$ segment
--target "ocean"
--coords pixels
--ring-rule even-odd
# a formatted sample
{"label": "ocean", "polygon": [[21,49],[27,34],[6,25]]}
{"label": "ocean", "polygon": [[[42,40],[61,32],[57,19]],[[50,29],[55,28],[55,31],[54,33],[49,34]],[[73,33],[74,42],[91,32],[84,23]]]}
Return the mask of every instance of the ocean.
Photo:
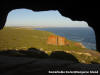
{"label": "ocean", "polygon": [[40,30],[52,32],[58,35],[66,37],[67,39],[75,41],[80,42],[87,48],[94,50],[96,50],[96,42],[95,33],[93,29],[89,27],[85,28],[72,28],[68,27],[70,28],[66,27],[58,27],[54,28],[36,28],[34,29]]}

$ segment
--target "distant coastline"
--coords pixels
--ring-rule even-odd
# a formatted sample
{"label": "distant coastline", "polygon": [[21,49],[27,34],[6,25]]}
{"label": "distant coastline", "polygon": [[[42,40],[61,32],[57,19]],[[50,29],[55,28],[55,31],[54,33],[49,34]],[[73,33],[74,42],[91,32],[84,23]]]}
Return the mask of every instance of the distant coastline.
{"label": "distant coastline", "polygon": [[[91,62],[97,62],[97,63],[100,63],[100,58],[99,58],[100,57],[100,53],[95,50],[93,50],[88,48],[84,48],[84,44],[82,45],[82,43],[80,43],[82,41],[78,42],[71,40],[71,38],[73,39],[73,38],[77,38],[79,40],[82,37],[82,38],[85,38],[83,37],[84,36],[84,31],[83,34],[81,34],[80,36],[79,35],[76,35],[74,34],[74,35],[72,33],[75,33],[75,31],[76,31],[76,34],[78,32],[80,34],[81,31],[80,31],[81,29],[79,29],[78,31],[76,31],[77,29],[75,29],[73,32],[69,33],[68,29],[65,28],[65,29],[64,28],[54,28],[54,29],[58,33],[60,32],[60,34],[59,35],[62,34],[63,32],[61,33],[61,31],[60,31],[62,29],[62,30],[65,30],[64,32],[66,33],[66,39],[67,41],[70,44],[66,46],[65,44],[64,46],[49,45],[47,44],[47,40],[49,36],[51,36],[51,35],[57,35],[55,33],[49,32],[44,30],[42,31],[42,30],[36,30],[31,28],[27,28],[26,29],[23,27],[21,28],[21,27],[18,28],[18,27],[16,27],[14,28],[14,27],[11,27],[11,28],[10,27],[5,27],[3,30],[0,31],[0,36],[2,37],[0,38],[1,41],[0,41],[0,50],[2,52],[2,51],[7,51],[8,52],[8,49],[10,51],[12,50],[12,51],[15,50],[15,51],[24,50],[27,51],[29,48],[36,48],[36,49],[40,50],[46,53],[46,54],[50,55],[52,52],[55,52],[55,51],[63,51],[67,53],[69,53],[73,55],[78,59],[78,61],[82,63],[90,64]],[[94,40],[92,39],[90,40],[90,38],[91,36],[88,35],[88,33],[86,33],[87,31],[86,30],[88,30],[88,29],[86,29],[84,30],[84,29],[81,30],[86,31],[85,34],[89,36],[86,36],[86,38],[89,37],[88,39],[84,39],[83,41],[86,41],[87,40],[87,42],[89,42],[89,40],[91,41],[91,40]],[[17,55],[24,55],[20,53],[20,54]],[[40,29],[42,29],[41,27]],[[49,29],[48,27],[47,29]],[[53,28],[51,28],[52,30]],[[67,34],[66,32],[68,32]],[[46,29],[46,28],[43,28]],[[70,41],[69,38],[70,38]],[[71,30],[69,29],[69,30]],[[71,35],[73,35],[71,36]],[[29,54],[29,55],[31,55]],[[59,29],[60,29],[60,30]],[[66,30],[67,30],[67,31]],[[58,32],[59,31],[59,32]],[[70,36],[69,35],[70,35]],[[75,36],[75,37],[74,36]],[[77,36],[77,37],[76,36]],[[78,36],[79,36],[79,37]],[[92,36],[93,37],[93,36]],[[77,37],[78,37],[78,38]],[[17,53],[16,54],[17,54]],[[96,57],[96,58],[95,58]]]}
{"label": "distant coastline", "polygon": [[92,28],[90,27],[63,27],[51,26],[4,26],[7,27],[12,27],[16,28],[14,27],[19,28],[31,28],[29,29],[33,28],[31,29],[36,28]]}
{"label": "distant coastline", "polygon": [[71,40],[75,41],[80,42],[87,48],[94,50],[96,50],[96,43],[95,34],[92,28],[88,27],[82,28],[83,27],[78,28],[80,27],[77,28],[71,27],[70,28],[66,27],[58,27],[54,28],[36,28],[34,29],[39,30],[51,32],[56,34],[57,35],[63,36],[69,39],[70,40]]}

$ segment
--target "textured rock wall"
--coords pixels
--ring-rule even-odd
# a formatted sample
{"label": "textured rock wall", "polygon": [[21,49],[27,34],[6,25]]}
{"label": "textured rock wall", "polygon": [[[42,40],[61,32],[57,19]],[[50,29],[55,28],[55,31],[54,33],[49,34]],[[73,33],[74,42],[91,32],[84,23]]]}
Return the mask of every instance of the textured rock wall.
{"label": "textured rock wall", "polygon": [[[56,45],[62,46],[65,45],[70,45],[70,41],[69,43],[66,38],[61,36],[52,35],[48,37],[47,44]],[[77,42],[73,44],[75,45],[74,46],[82,48],[86,48],[82,43],[78,42]]]}
{"label": "textured rock wall", "polygon": [[66,45],[67,43],[66,42],[66,38],[64,37],[52,35],[48,37],[47,44],[56,45]]}
{"label": "textured rock wall", "polygon": [[53,35],[49,36],[48,39],[47,44],[57,45],[57,36]]}
{"label": "textured rock wall", "polygon": [[58,45],[66,45],[66,41],[65,43],[66,39],[65,37],[58,36]]}

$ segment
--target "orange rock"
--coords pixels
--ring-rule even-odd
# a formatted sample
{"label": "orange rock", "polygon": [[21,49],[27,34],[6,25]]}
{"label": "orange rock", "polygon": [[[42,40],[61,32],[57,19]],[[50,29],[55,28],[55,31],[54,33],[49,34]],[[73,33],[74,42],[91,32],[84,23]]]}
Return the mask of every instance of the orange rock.
{"label": "orange rock", "polygon": [[48,39],[47,44],[56,45],[66,45],[70,43],[66,42],[66,38],[64,37],[53,35],[49,36]]}
{"label": "orange rock", "polygon": [[[70,46],[70,42],[67,41],[65,37],[53,35],[52,35],[48,37],[47,44],[56,45],[62,46],[65,45]],[[78,47],[85,48],[85,46],[81,43],[77,42],[73,44]]]}
{"label": "orange rock", "polygon": [[57,45],[57,36],[53,35],[49,36],[48,39],[47,44]]}
{"label": "orange rock", "polygon": [[67,38],[59,36],[58,39],[58,45],[66,45],[66,41],[65,43],[66,39]]}

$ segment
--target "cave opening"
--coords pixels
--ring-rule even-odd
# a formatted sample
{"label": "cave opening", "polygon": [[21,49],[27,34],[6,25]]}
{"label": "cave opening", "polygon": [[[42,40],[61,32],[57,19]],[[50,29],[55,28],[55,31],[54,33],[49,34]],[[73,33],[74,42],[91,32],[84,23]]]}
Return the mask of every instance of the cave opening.
{"label": "cave opening", "polygon": [[89,27],[87,22],[85,21],[78,21],[76,20],[74,21],[67,17],[62,16],[58,10],[54,10],[42,11],[38,11],[38,12],[27,9],[23,9],[25,8],[21,9],[17,9],[13,10],[8,13],[7,20],[5,24],[5,27],[16,27],[16,29],[19,29],[19,27],[22,28],[34,28],[38,30],[42,30],[51,32],[57,34],[55,35],[59,35],[67,38],[67,39],[75,41],[80,42],[86,46],[86,48],[87,48],[91,49],[96,50],[96,43],[95,34],[94,30],[90,27]]}

